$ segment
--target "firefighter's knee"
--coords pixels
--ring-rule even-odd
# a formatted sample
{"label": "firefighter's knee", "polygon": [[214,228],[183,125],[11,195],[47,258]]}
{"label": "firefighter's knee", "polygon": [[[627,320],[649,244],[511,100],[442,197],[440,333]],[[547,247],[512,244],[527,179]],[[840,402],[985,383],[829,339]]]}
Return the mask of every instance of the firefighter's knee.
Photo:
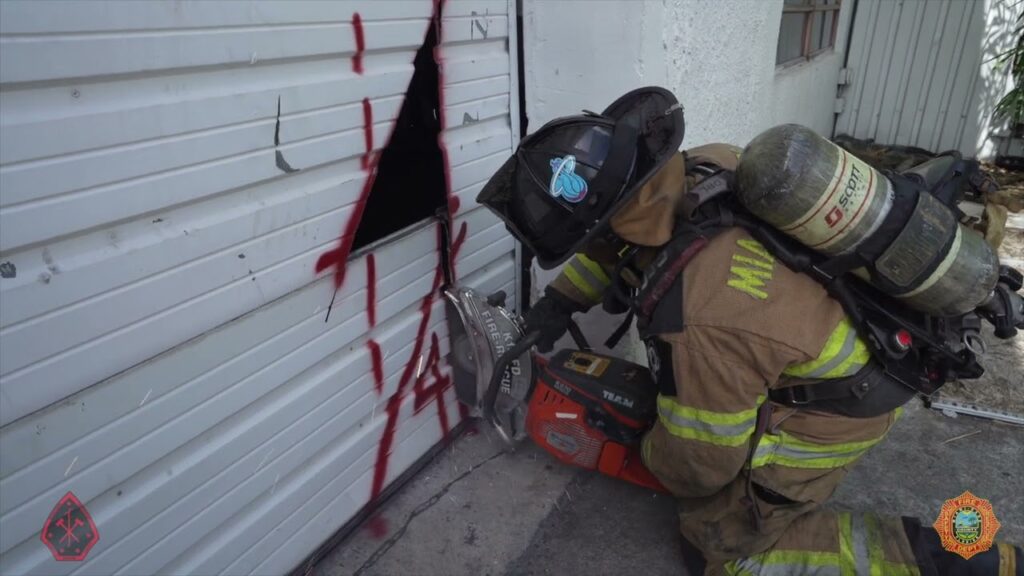
{"label": "firefighter's knee", "polygon": [[677,497],[700,497],[714,494],[732,481],[742,469],[747,453],[746,446],[720,446],[693,439],[683,438],[673,434],[659,421],[644,437],[642,450],[644,465]]}

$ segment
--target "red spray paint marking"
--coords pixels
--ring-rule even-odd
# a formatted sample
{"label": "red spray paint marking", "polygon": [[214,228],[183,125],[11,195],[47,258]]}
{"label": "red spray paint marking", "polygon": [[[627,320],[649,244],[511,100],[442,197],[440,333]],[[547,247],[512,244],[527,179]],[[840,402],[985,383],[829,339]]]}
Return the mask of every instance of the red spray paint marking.
{"label": "red spray paint marking", "polygon": [[[431,348],[423,375],[417,381],[416,386],[415,411],[418,412],[433,399],[437,401],[442,438],[447,438],[450,431],[444,397],[444,393],[451,385],[451,378],[442,374],[439,367],[440,353],[439,339],[436,333],[431,333]],[[429,386],[423,386],[428,369],[433,379],[433,383]]]}
{"label": "red spray paint marking", "polygon": [[367,288],[367,311],[370,328],[375,327],[376,323],[376,281],[375,258],[374,253],[369,253],[366,258]]}
{"label": "red spray paint marking", "polygon": [[[441,16],[444,0],[434,0],[434,15],[433,20],[437,33],[437,44],[434,49],[433,55],[438,73],[438,96],[439,108],[438,112],[440,128],[437,144],[442,156],[445,168],[445,188],[448,199],[448,211],[449,223],[453,223],[461,203],[460,198],[452,193],[451,166],[447,147],[444,138],[444,132],[447,128],[447,122],[445,101],[444,63],[441,51],[443,44],[443,29]],[[451,272],[452,281],[456,282],[458,277],[455,265],[459,252],[467,236],[468,230],[467,222],[463,222],[455,239],[452,243],[449,252],[449,268]],[[457,402],[461,422],[469,418],[469,410],[463,403]],[[443,410],[443,406],[439,406],[439,410]]]}
{"label": "red spray paint marking", "polygon": [[353,70],[356,74],[363,75],[363,53],[365,49],[364,31],[360,14],[357,12],[352,15],[352,24],[354,32],[356,46],[356,50],[352,60]]}
{"label": "red spray paint marking", "polygon": [[367,343],[371,353],[372,368],[374,379],[375,390],[379,396],[382,393],[384,380],[383,371],[383,362],[381,350],[379,344],[371,338]]}
{"label": "red spray paint marking", "polygon": [[361,159],[361,165],[364,170],[370,170],[372,166],[375,168],[376,163],[373,159],[374,140],[373,135],[373,119],[372,106],[369,98],[363,98],[362,102],[362,106],[364,122],[364,140],[365,152]]}
{"label": "red spray paint marking", "polygon": [[363,102],[364,124],[364,132],[367,149],[363,157],[363,167],[368,173],[353,213],[349,218],[341,236],[338,248],[325,252],[318,258],[314,272],[319,273],[327,268],[335,267],[334,277],[335,291],[341,288],[347,271],[347,261],[355,239],[355,235],[363,214],[376,177],[376,162],[372,154],[373,137],[372,133],[373,127],[372,108],[368,99],[364,97]]}
{"label": "red spray paint marking", "polygon": [[443,45],[443,28],[441,24],[441,11],[444,0],[434,0],[434,13],[432,21],[437,33],[437,43],[433,50],[433,57],[438,71],[438,117],[440,128],[437,139],[437,144],[442,156],[445,169],[445,188],[448,199],[449,221],[453,219],[460,203],[459,197],[453,195],[451,185],[451,166],[448,152],[444,138],[444,132],[447,128],[447,124],[445,108],[445,97],[444,64],[441,55],[441,49]]}
{"label": "red spray paint marking", "polygon": [[425,382],[431,370],[437,363],[439,359],[439,349],[435,343],[437,339],[436,334],[432,332],[432,344],[425,363],[414,384],[414,392],[415,396],[414,405],[414,412],[418,414],[429,401],[433,392],[432,387],[426,387]]}
{"label": "red spray paint marking", "polygon": [[371,517],[367,522],[366,526],[372,537],[379,540],[384,538],[388,534],[389,528],[387,520],[382,516],[378,514]]}
{"label": "red spray paint marking", "polygon": [[419,361],[426,335],[435,294],[440,287],[443,277],[442,267],[440,261],[436,269],[431,289],[424,298],[420,306],[421,318],[416,337],[412,354],[402,373],[397,390],[388,400],[386,408],[387,420],[382,438],[378,448],[371,493],[371,500],[375,500],[382,492],[387,472],[388,462],[397,427],[400,408],[406,392],[406,388],[411,381]]}
{"label": "red spray paint marking", "polygon": [[453,279],[457,278],[456,262],[460,251],[466,239],[468,230],[468,226],[466,222],[462,222],[458,233],[455,239],[452,243],[449,253],[449,265]]}
{"label": "red spray paint marking", "polygon": [[[421,317],[412,354],[402,373],[396,392],[389,398],[386,407],[387,420],[377,453],[371,490],[371,502],[378,499],[384,487],[401,405],[421,355],[435,297],[444,277],[444,263],[439,261],[430,290],[423,300],[420,307]],[[441,131],[437,143],[445,165],[445,183],[450,223],[459,207],[459,199],[452,194],[450,175],[451,168],[447,150],[442,136],[447,125],[444,110],[444,93],[443,70],[440,55],[442,40],[440,19],[442,0],[434,0],[434,14],[431,24],[437,27],[438,44],[434,51],[434,59],[438,67],[440,108],[438,112]],[[323,255],[317,264],[317,272],[331,265],[339,266],[335,274],[336,287],[340,287],[344,277],[344,269],[355,231],[361,217],[368,191],[372,188],[372,172],[370,186],[366,188],[356,212],[350,220],[343,235],[339,248]],[[458,235],[451,245],[449,267],[453,263],[467,235],[467,225],[463,222]],[[439,418],[446,437],[448,432],[447,412],[444,408],[443,399],[438,395]],[[368,100],[364,99],[365,126],[372,130],[372,120]],[[436,361],[431,371],[435,379],[441,375]],[[460,404],[459,412],[462,418],[468,417],[468,411]],[[372,134],[369,134],[367,149],[372,149]],[[378,520],[375,529],[379,533],[382,520]],[[371,169],[375,167],[375,162],[366,160]],[[443,253],[439,241],[438,254]],[[440,226],[437,235],[441,239]],[[450,268],[455,279],[454,268]],[[382,532],[386,534],[386,524]]]}

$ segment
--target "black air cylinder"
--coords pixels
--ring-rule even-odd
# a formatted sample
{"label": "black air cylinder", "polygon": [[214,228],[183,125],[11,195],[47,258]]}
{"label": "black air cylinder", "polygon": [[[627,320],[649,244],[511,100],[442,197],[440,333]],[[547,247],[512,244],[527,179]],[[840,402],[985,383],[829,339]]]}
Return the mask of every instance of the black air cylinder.
{"label": "black air cylinder", "polygon": [[980,235],[960,225],[952,211],[928,192],[901,181],[898,186],[864,162],[804,126],[788,124],[769,129],[752,140],[743,153],[737,171],[738,196],[742,204],[756,216],[804,244],[830,257],[857,252],[872,262],[866,271],[872,283],[882,290],[905,301],[909,306],[936,316],[956,316],[972,310],[992,292],[998,277],[998,258]]}

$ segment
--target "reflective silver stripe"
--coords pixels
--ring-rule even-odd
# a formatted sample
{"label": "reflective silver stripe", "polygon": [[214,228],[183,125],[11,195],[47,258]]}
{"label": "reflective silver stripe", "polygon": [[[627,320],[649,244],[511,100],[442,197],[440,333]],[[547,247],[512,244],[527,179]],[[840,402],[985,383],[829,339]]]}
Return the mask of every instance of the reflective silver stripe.
{"label": "reflective silver stripe", "polygon": [[792,576],[798,574],[802,576],[842,576],[840,567],[836,565],[813,565],[797,563],[775,563],[761,564],[759,560],[761,555],[735,560],[733,566],[742,573],[747,573],[758,576]]}
{"label": "reflective silver stripe", "polygon": [[[806,378],[821,378],[844,362],[854,351],[857,338],[857,334],[856,330],[851,328],[847,332],[846,336],[840,349],[834,356],[822,365],[804,376]],[[862,366],[855,366],[853,370],[843,375],[849,375],[854,373]]]}
{"label": "reflective silver stripe", "polygon": [[830,445],[817,444],[801,440],[780,430],[779,434],[764,434],[755,449],[752,461],[753,468],[774,464],[791,467],[824,469],[835,468],[848,464],[858,459],[870,448],[879,442],[885,435],[869,440]]}
{"label": "reflective silver stripe", "polygon": [[857,575],[871,575],[867,532],[863,514],[851,514],[852,534],[852,550],[855,562],[856,570]]}
{"label": "reflective silver stripe", "polygon": [[718,436],[726,436],[730,437],[737,436],[749,436],[756,421],[756,416],[742,422],[734,424],[714,424],[695,419],[689,418],[673,411],[666,406],[659,404],[659,413],[661,417],[667,420],[672,424],[679,427],[695,429],[699,431],[704,432]]}
{"label": "reflective silver stripe", "polygon": [[862,449],[843,451],[830,451],[826,452],[810,451],[804,451],[774,442],[770,443],[761,442],[755,450],[754,458],[755,460],[762,457],[770,455],[785,457],[802,460],[817,460],[831,458],[849,458],[858,456],[867,450],[866,448]]}

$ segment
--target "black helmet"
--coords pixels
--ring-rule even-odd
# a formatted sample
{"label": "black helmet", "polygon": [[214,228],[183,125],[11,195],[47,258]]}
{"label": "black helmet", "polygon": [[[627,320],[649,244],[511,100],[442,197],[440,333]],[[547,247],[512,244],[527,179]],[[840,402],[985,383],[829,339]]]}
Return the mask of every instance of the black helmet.
{"label": "black helmet", "polygon": [[541,267],[547,269],[559,265],[608,228],[610,217],[644,185],[678,150],[683,140],[684,124],[682,108],[672,93],[660,87],[647,87],[632,91],[619,98],[600,115],[591,112],[553,120],[522,140],[516,152],[490,179],[476,199],[504,220],[507,228],[535,254]]}

